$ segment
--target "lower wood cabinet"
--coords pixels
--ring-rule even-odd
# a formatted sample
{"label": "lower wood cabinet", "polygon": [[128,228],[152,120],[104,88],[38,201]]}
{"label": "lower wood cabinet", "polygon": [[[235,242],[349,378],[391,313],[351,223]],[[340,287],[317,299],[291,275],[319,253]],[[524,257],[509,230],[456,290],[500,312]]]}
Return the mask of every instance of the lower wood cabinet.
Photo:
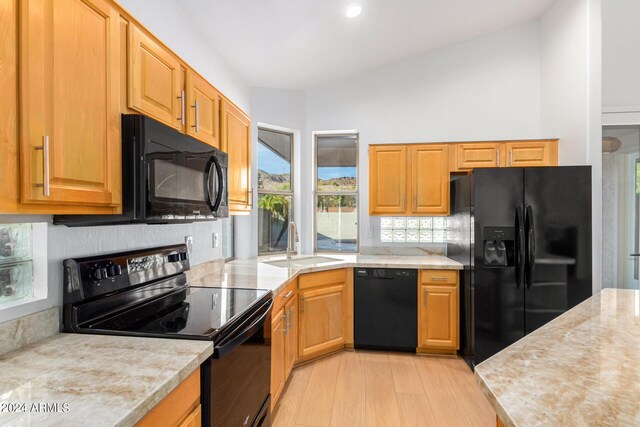
{"label": "lower wood cabinet", "polygon": [[297,358],[298,340],[298,300],[294,297],[286,304],[284,309],[286,325],[285,350],[284,365],[285,363],[285,378],[288,378],[295,364]]}
{"label": "lower wood cabinet", "polygon": [[418,287],[418,351],[427,352],[437,352],[441,351],[454,353],[459,347],[459,293],[458,272],[447,270],[422,270],[420,274],[420,279]]}
{"label": "lower wood cabinet", "polygon": [[300,359],[310,359],[343,348],[346,342],[346,326],[345,322],[346,306],[346,283],[323,287],[301,291],[299,295],[299,342],[298,355]]}
{"label": "lower wood cabinet", "polygon": [[136,424],[137,427],[201,427],[200,386],[200,367],[171,392]]}
{"label": "lower wood cabinet", "polygon": [[273,409],[284,387],[286,380],[285,364],[286,344],[286,326],[285,311],[283,307],[276,313],[272,314],[271,329],[271,381],[270,385],[271,397],[271,403]]}
{"label": "lower wood cabinet", "polygon": [[297,280],[295,280],[284,288],[279,294],[274,296],[274,305],[272,313],[271,327],[270,332],[272,349],[271,354],[271,407],[274,408],[283,390],[289,376],[297,359],[298,323]]}

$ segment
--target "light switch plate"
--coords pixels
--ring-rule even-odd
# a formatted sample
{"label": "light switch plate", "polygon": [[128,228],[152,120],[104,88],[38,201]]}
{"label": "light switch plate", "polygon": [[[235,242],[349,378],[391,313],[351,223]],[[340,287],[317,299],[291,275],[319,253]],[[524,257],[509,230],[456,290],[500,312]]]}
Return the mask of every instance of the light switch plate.
{"label": "light switch plate", "polygon": [[187,250],[189,254],[192,253],[193,249],[193,236],[189,235],[187,236],[185,236],[185,243],[187,247]]}

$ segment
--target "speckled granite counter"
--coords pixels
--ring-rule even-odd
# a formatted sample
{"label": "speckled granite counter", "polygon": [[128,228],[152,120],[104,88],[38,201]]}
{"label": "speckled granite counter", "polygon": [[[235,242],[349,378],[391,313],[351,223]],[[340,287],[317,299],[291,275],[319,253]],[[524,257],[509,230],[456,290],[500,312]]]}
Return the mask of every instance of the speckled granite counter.
{"label": "speckled granite counter", "polygon": [[605,289],[596,295],[477,366],[475,372],[476,378],[498,415],[506,426],[599,426],[640,425],[640,363],[640,291]]}
{"label": "speckled granite counter", "polygon": [[[133,425],[192,373],[213,351],[212,342],[198,341],[74,334],[57,334],[38,342],[0,356],[0,426],[64,426],[68,425],[101,426],[129,426]],[[33,404],[59,404],[43,412],[29,412]],[[22,405],[28,412],[9,412],[8,404]],[[48,412],[55,409],[59,412]]]}
{"label": "speckled granite counter", "polygon": [[[191,285],[200,286],[213,286],[267,289],[277,293],[300,274],[322,271],[340,268],[357,267],[425,269],[447,269],[460,270],[464,267],[459,263],[443,256],[433,256],[429,255],[419,256],[373,255],[337,255],[331,254],[322,256],[336,259],[336,261],[301,266],[293,264],[283,267],[274,266],[264,263],[276,260],[284,260],[285,256],[267,257],[261,257],[257,259],[241,260],[236,260],[229,263],[210,263],[208,272],[197,272],[196,276],[201,278],[189,281]],[[312,255],[301,255],[293,258],[306,258]],[[207,267],[202,265],[201,269]]]}

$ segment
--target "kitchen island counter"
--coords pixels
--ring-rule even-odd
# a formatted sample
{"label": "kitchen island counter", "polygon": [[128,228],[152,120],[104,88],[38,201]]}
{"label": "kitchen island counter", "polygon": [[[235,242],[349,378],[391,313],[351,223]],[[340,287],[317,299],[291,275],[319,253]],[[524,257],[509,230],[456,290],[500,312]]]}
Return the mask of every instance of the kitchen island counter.
{"label": "kitchen island counter", "polygon": [[640,425],[640,402],[637,397],[640,392],[640,366],[637,361],[640,350],[640,290],[605,289],[477,366],[475,370],[476,379],[501,420],[507,426],[561,425],[565,426]]}

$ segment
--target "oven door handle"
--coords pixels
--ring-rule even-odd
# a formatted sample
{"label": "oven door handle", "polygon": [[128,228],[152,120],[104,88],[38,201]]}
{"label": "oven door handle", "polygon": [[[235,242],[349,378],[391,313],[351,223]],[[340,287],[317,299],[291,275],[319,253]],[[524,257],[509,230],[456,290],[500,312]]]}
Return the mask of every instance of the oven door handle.
{"label": "oven door handle", "polygon": [[[250,323],[250,325],[237,334],[235,330],[232,334],[233,337],[219,346],[217,344],[214,349],[213,357],[219,359],[231,352],[241,345],[262,328],[267,317],[270,313],[273,305],[273,300],[270,300],[268,303],[263,305],[260,310],[261,313],[257,319]],[[238,329],[244,328],[241,325]]]}
{"label": "oven door handle", "polygon": [[[215,213],[219,207],[222,201],[222,196],[224,185],[222,168],[215,156],[211,156],[208,161],[205,168],[205,200],[212,213]],[[215,167],[217,176],[218,187],[215,201],[212,204],[211,195],[211,171],[213,167]]]}

